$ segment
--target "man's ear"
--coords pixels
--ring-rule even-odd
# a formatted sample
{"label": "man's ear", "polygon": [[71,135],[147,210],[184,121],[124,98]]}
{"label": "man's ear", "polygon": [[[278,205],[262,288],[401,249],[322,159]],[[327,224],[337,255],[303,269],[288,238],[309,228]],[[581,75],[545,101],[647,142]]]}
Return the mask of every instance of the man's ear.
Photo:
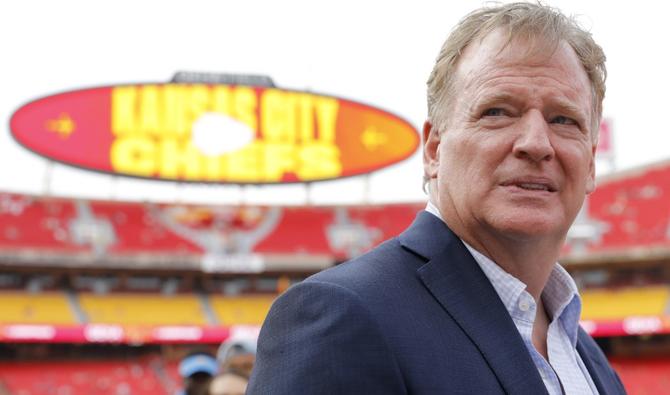
{"label": "man's ear", "polygon": [[589,194],[594,191],[595,187],[595,158],[597,147],[596,143],[592,145],[590,162],[589,167],[589,172],[587,176],[586,185],[586,193]]}
{"label": "man's ear", "polygon": [[426,121],[424,124],[422,133],[423,151],[423,158],[424,174],[428,180],[438,177],[437,176],[439,165],[439,154],[440,136],[438,130],[434,128],[430,121]]}

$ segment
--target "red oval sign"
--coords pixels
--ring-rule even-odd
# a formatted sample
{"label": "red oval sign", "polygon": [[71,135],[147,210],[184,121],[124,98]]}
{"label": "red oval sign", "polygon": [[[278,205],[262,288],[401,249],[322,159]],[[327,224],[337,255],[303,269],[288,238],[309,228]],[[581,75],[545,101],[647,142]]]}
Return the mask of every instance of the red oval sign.
{"label": "red oval sign", "polygon": [[317,181],[364,174],[404,160],[416,150],[419,144],[418,132],[408,122],[383,110],[341,98],[304,92],[252,86],[213,84],[173,84],[124,85],[78,90],[50,96],[26,104],[13,114],[10,125],[13,136],[19,143],[38,154],[54,160],[86,169],[128,176],[175,181],[248,184]]}

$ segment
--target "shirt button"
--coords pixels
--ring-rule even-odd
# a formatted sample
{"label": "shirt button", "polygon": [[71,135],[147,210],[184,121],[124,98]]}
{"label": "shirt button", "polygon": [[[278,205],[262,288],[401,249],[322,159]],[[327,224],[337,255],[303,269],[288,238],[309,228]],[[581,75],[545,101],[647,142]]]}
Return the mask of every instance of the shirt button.
{"label": "shirt button", "polygon": [[519,309],[524,312],[526,312],[530,309],[530,305],[528,301],[524,299],[522,299],[519,303]]}

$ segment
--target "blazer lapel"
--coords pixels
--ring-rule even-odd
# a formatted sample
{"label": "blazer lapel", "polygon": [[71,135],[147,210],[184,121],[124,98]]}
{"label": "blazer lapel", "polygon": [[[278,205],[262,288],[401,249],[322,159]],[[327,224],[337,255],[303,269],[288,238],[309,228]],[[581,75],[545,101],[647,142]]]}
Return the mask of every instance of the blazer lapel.
{"label": "blazer lapel", "polygon": [[599,350],[592,347],[598,347],[593,340],[580,328],[578,335],[577,350],[596,387],[600,395],[625,393],[613,387],[611,383],[618,381],[610,369],[607,363],[603,364],[606,361],[604,355],[601,355]]}
{"label": "blazer lapel", "polygon": [[479,349],[507,393],[512,394],[547,394],[546,389],[520,335],[506,309],[495,290],[465,246],[440,219],[429,213],[421,212],[410,228],[399,237],[400,243],[406,248],[424,257],[429,262],[418,269],[418,273],[425,286]]}

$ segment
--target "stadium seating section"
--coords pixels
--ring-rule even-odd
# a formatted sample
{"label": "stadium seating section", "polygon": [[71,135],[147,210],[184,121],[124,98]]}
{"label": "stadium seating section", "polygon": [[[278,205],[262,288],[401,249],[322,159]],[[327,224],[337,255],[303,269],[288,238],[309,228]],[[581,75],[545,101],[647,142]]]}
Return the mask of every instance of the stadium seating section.
{"label": "stadium seating section", "polygon": [[[90,258],[110,258],[109,262],[157,264],[159,270],[193,270],[203,259],[221,253],[252,253],[286,262],[314,260],[335,263],[362,252],[399,233],[410,224],[424,203],[350,207],[227,207],[78,200],[13,194],[0,192],[0,262],[15,268],[25,262],[40,265],[40,259],[51,264],[96,265],[99,261]],[[57,281],[30,287],[21,266],[20,274],[10,273],[17,280],[5,281],[0,292],[0,324],[37,324],[74,325],[92,323],[134,326],[149,325],[255,326],[262,322],[275,296],[271,288],[252,287],[230,292],[223,283],[228,277],[215,278],[216,286],[204,287],[209,293],[196,295],[194,286],[178,284],[174,287],[132,288],[126,284],[104,289],[68,283],[68,292]],[[583,248],[585,254],[639,257],[642,251],[670,252],[670,161],[599,180],[599,187],[589,198],[586,220],[602,231],[601,236]],[[98,394],[173,395],[179,382],[176,362],[155,357],[132,360],[45,360],[22,362],[0,359],[0,394],[25,395],[57,394],[64,395]],[[600,288],[584,288],[582,319],[593,321],[620,321],[633,316],[659,316],[665,322],[670,319],[670,290],[666,277],[647,278],[643,281],[615,281],[590,284]],[[614,358],[613,363],[630,395],[670,395],[670,358]],[[259,237],[254,236],[264,223],[273,225]],[[302,267],[290,278],[303,276],[309,270]],[[279,211],[277,222],[267,220]]]}
{"label": "stadium seating section", "polygon": [[112,323],[134,325],[169,325],[192,324],[203,325],[207,323],[201,304],[196,295],[182,295],[164,296],[152,294],[141,294],[117,293],[102,295],[87,293],[81,293],[78,299],[83,312],[90,323]]}
{"label": "stadium seating section", "polygon": [[619,375],[629,395],[670,395],[670,359],[615,359],[611,361],[612,365]]}
{"label": "stadium seating section", "polygon": [[[276,295],[252,295],[230,296],[207,294],[200,298],[195,294],[163,295],[159,293],[145,293],[113,292],[106,294],[83,292],[74,294],[70,302],[64,292],[48,291],[33,293],[22,291],[0,291],[0,323],[63,324],[91,323],[133,325],[261,325]],[[608,321],[622,320],[632,316],[669,316],[670,287],[662,286],[588,289],[582,291],[583,304],[582,319],[597,321],[601,320]],[[84,322],[78,322],[77,316],[83,317]],[[82,314],[75,314],[78,309]]]}
{"label": "stadium seating section", "polygon": [[[90,251],[92,245],[79,242],[73,232],[73,225],[78,220],[100,225],[87,228],[91,239],[99,239],[101,235],[108,239],[107,253],[124,255],[145,253],[182,254],[203,254],[204,248],[197,238],[217,234],[223,242],[233,236],[243,236],[267,219],[271,209],[267,207],[227,207],[223,208],[182,205],[163,205],[138,203],[74,200],[34,197],[0,192],[0,250],[18,250],[24,248],[74,253]],[[336,223],[338,207],[279,207],[280,217],[269,233],[257,241],[253,251],[260,253],[285,254],[312,254],[337,256],[343,253],[332,246],[328,234],[328,227]],[[368,248],[382,240],[396,235],[413,220],[416,214],[425,205],[415,203],[368,207],[350,207],[345,209],[346,217],[343,223],[362,225],[359,229],[370,232],[369,243],[363,247]],[[191,230],[181,233],[177,228]],[[107,230],[111,230],[111,234],[103,234]]]}
{"label": "stadium seating section", "polygon": [[[154,356],[154,358],[142,358],[133,361],[121,360],[97,361],[20,362],[0,362],[0,391],[3,387],[9,394],[32,395],[55,394],[82,395],[117,395],[122,394],[145,395],[173,395],[179,383],[176,361],[166,362]],[[670,359],[613,359],[612,364],[622,380],[629,395],[670,395]]]}
{"label": "stadium seating section", "polygon": [[33,395],[56,394],[79,395],[118,395],[122,394],[145,395],[173,395],[176,383],[160,369],[160,361],[147,359],[138,361],[83,361],[69,362],[65,361],[51,362],[30,362],[12,363],[4,362],[0,363],[0,385],[3,385],[8,393],[14,395]]}
{"label": "stadium seating section", "polygon": [[72,324],[77,322],[77,321],[69,304],[64,293],[58,292],[46,292],[35,294],[24,292],[6,292],[0,292],[0,323],[24,323],[37,324],[41,323],[58,324]]}
{"label": "stadium seating section", "polygon": [[51,250],[76,252],[85,250],[81,246],[68,242],[68,219],[73,217],[75,213],[74,206],[71,201],[52,199],[36,199],[26,196],[4,194],[0,193],[1,203],[5,203],[0,206],[0,246],[5,246],[11,248],[28,248],[33,249],[43,247]]}
{"label": "stadium seating section", "polygon": [[621,320],[627,317],[634,316],[661,316],[666,314],[668,305],[670,301],[670,288],[658,286],[650,286],[648,287],[642,287],[615,289],[594,289],[582,291],[583,305],[582,318],[588,320]]}
{"label": "stadium seating section", "polygon": [[[224,296],[218,295],[206,295],[202,300],[194,294],[163,295],[155,293],[120,293],[98,294],[85,292],[74,294],[71,307],[64,292],[43,292],[34,294],[20,291],[0,291],[0,324],[71,324],[86,323],[136,325],[261,325],[274,299],[273,295]],[[80,316],[84,317],[84,322],[79,322],[75,313],[78,308],[81,312]],[[210,317],[206,312],[209,308],[213,312]]]}
{"label": "stadium seating section", "polygon": [[220,324],[225,325],[261,325],[275,297],[267,296],[227,297],[217,296],[210,296],[209,299],[213,310]]}
{"label": "stadium seating section", "polygon": [[[424,203],[341,207],[298,207],[230,206],[226,207],[73,200],[0,193],[0,252],[26,249],[79,253],[90,251],[96,242],[104,244],[106,253],[122,255],[148,253],[201,255],[208,248],[204,239],[219,240],[234,252],[240,245],[239,240],[250,235],[263,224],[270,224],[267,232],[257,238],[253,237],[252,251],[261,254],[279,254],[324,255],[339,259],[348,257],[347,246],[338,245],[337,237],[357,243],[356,251],[361,252],[399,233],[411,223],[416,213],[424,207]],[[630,174],[622,174],[599,180],[599,188],[589,196],[587,220],[603,231],[601,237],[588,245],[589,252],[620,251],[627,248],[654,247],[670,248],[670,198],[670,162],[654,165]],[[77,240],[76,228],[90,233],[87,241]],[[281,214],[276,222],[268,221],[277,210]]]}
{"label": "stadium seating section", "polygon": [[603,222],[607,228],[600,243],[594,246],[594,250],[604,250],[610,247],[615,247],[620,250],[624,248],[638,248],[644,246],[666,246],[670,245],[670,200],[670,162],[663,162],[646,168],[627,172],[604,179],[599,180],[597,190],[589,196],[589,212],[592,218]]}

